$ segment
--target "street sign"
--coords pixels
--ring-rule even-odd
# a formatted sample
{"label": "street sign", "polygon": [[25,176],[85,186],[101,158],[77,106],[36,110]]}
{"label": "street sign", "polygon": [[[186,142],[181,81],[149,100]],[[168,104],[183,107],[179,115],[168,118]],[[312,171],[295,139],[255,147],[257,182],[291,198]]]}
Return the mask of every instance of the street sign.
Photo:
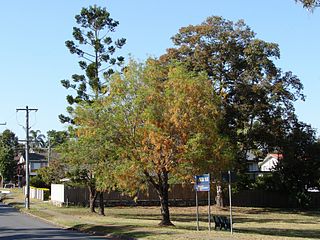
{"label": "street sign", "polygon": [[199,191],[203,191],[208,192],[208,227],[210,232],[211,230],[211,222],[210,218],[211,214],[210,205],[211,205],[210,196],[210,174],[205,174],[201,175],[195,176],[195,185],[194,187],[196,195],[196,213],[197,227],[197,231],[199,231],[199,218],[198,199],[198,193]]}
{"label": "street sign", "polygon": [[196,191],[208,191],[206,192],[210,191],[210,175],[208,174],[205,174],[201,175],[195,176],[195,185],[194,187]]}

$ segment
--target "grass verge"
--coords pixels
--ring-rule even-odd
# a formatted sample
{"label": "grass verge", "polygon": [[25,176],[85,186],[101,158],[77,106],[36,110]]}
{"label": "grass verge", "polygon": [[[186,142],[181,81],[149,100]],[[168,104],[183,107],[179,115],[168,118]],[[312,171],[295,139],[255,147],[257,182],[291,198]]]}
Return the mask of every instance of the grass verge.
{"label": "grass verge", "polygon": [[[234,234],[232,235],[226,231],[214,230],[214,223],[210,233],[208,230],[207,207],[200,207],[200,231],[196,232],[195,211],[195,207],[174,207],[170,208],[172,222],[176,225],[175,226],[166,228],[157,226],[160,221],[160,212],[159,207],[114,207],[106,208],[106,215],[105,217],[90,213],[88,208],[77,207],[59,208],[48,203],[35,200],[31,200],[30,210],[25,210],[23,202],[23,196],[21,190],[14,189],[12,195],[3,202],[10,204],[24,212],[37,216],[64,227],[92,233],[109,236],[109,239],[151,239],[164,240],[179,239],[183,240],[208,239],[247,239],[245,240],[262,239],[320,239],[320,230],[319,211],[301,211],[277,209],[257,208],[234,208]],[[211,214],[228,215],[228,209],[219,209],[212,207]]]}

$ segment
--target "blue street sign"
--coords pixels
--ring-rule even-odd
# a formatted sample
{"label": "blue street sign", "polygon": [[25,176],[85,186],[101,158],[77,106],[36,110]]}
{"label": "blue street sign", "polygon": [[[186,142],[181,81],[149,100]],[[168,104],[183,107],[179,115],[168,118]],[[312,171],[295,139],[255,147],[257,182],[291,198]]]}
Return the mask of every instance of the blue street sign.
{"label": "blue street sign", "polygon": [[201,175],[195,176],[195,184],[194,189],[197,191],[210,191],[210,174],[205,174]]}

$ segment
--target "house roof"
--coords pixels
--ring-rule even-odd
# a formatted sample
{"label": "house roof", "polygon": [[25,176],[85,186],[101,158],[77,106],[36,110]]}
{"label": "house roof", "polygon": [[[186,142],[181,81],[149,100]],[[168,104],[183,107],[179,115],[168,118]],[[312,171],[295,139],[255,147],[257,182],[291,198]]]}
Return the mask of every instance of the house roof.
{"label": "house roof", "polygon": [[32,161],[41,161],[45,160],[46,162],[47,157],[45,153],[29,153],[29,160]]}
{"label": "house roof", "polygon": [[[47,153],[29,153],[29,161],[34,162],[45,162],[43,161],[47,162]],[[25,152],[24,154],[20,156],[20,160],[19,163],[24,163],[25,161]]]}

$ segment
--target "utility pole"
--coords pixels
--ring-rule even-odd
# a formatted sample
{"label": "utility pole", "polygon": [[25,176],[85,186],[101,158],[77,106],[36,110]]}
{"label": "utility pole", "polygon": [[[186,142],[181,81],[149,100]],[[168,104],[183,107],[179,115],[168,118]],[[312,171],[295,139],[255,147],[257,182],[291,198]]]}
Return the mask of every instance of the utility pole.
{"label": "utility pole", "polygon": [[48,166],[49,166],[51,159],[51,141],[49,136],[48,141]]}
{"label": "utility pole", "polygon": [[29,128],[30,130],[29,123],[29,112],[32,111],[36,111],[39,109],[31,109],[26,106],[26,108],[16,109],[16,111],[26,111],[26,138],[25,157],[25,161],[26,171],[25,169],[26,175],[26,180],[25,199],[25,207],[28,211],[30,208],[30,181],[29,170],[30,172],[29,165]]}
{"label": "utility pole", "polygon": [[[3,177],[4,176],[0,175],[1,178],[0,187],[3,188]],[[6,121],[5,123],[0,123],[0,125],[6,125]],[[1,174],[1,173],[0,172],[0,174]]]}

